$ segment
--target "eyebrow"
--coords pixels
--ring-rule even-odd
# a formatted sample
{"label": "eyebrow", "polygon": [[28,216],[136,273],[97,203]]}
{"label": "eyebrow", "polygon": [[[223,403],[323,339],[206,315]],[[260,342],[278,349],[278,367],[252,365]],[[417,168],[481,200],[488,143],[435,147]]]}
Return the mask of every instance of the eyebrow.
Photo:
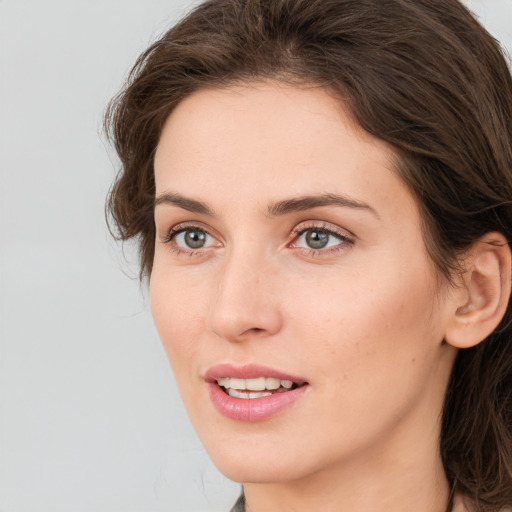
{"label": "eyebrow", "polygon": [[[271,217],[284,215],[295,212],[302,211],[325,206],[338,206],[369,211],[377,218],[380,218],[377,212],[369,205],[363,202],[342,195],[330,194],[304,196],[283,200],[270,205],[267,210],[267,214]],[[214,216],[215,212],[208,204],[201,201],[186,197],[176,193],[168,192],[161,194],[155,198],[154,207],[163,204],[169,204],[174,205],[191,212],[209,216]]]}
{"label": "eyebrow", "polygon": [[363,202],[341,195],[327,194],[317,195],[304,196],[280,201],[269,206],[268,211],[268,216],[277,216],[299,211],[304,211],[318,207],[329,206],[338,206],[366,210],[373,214],[376,218],[380,218],[377,212],[369,205]]}
{"label": "eyebrow", "polygon": [[214,216],[214,211],[205,203],[194,199],[188,198],[176,193],[165,192],[154,199],[154,207],[163,204],[169,204],[174,205],[191,212],[202,214],[208,216]]}

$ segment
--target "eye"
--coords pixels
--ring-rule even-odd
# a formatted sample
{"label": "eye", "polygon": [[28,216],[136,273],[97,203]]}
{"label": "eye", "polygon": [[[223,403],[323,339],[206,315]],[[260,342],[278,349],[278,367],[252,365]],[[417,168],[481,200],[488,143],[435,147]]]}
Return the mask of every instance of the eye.
{"label": "eye", "polygon": [[169,244],[177,250],[190,251],[205,249],[216,245],[217,243],[214,237],[205,230],[196,226],[189,226],[183,227],[178,225],[172,229],[164,241],[165,243]]}
{"label": "eye", "polygon": [[202,248],[206,245],[208,236],[206,232],[196,229],[188,229],[183,231],[182,231],[175,236],[174,239],[177,245],[185,245],[187,248],[196,249]]}
{"label": "eye", "polygon": [[305,244],[308,248],[317,249],[322,249],[331,246],[339,240],[338,238],[329,233],[315,229],[309,229],[299,236],[298,241]]}
{"label": "eye", "polygon": [[341,250],[354,243],[352,236],[338,228],[322,225],[310,225],[306,226],[302,225],[294,230],[294,238],[289,247],[300,249],[305,249],[311,251],[323,253],[328,253],[332,251]]}

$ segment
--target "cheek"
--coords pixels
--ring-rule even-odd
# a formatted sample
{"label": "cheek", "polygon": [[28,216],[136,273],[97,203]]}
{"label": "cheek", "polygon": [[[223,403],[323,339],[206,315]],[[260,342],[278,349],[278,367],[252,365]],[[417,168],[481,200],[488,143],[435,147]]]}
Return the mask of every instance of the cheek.
{"label": "cheek", "polygon": [[191,364],[196,358],[200,350],[200,342],[204,324],[205,311],[207,304],[204,294],[204,290],[197,286],[187,286],[187,279],[182,279],[180,273],[174,273],[160,269],[156,264],[152,273],[150,285],[150,294],[151,308],[154,322],[176,378],[179,380],[183,374],[190,374],[192,369]]}
{"label": "cheek", "polygon": [[[442,334],[438,316],[433,307],[436,294],[432,281],[425,273],[412,272],[405,274],[396,269],[396,278],[386,282],[383,277],[344,274],[343,279],[319,287],[321,293],[304,297],[303,301],[291,303],[289,317],[294,316],[287,338],[295,340],[293,347],[293,358],[304,366],[306,374],[311,377],[316,399],[312,406],[311,416],[325,418],[323,437],[331,442],[325,453],[334,453],[334,447],[340,445],[342,449],[376,439],[384,432],[388,432],[418,404],[428,400],[432,403],[428,410],[437,411],[438,404],[434,389],[437,380],[439,351]],[[345,440],[339,443],[341,429]]]}
{"label": "cheek", "polygon": [[[302,351],[302,355],[319,367],[333,367],[331,373],[340,381],[364,373],[368,380],[384,378],[398,369],[412,368],[418,360],[426,359],[443,337],[442,323],[438,321],[434,306],[436,294],[433,279],[425,271],[425,266],[420,267],[422,271],[416,271],[412,268],[405,272],[387,265],[387,274],[380,272],[361,274],[346,272],[337,280],[331,280],[323,285],[317,281],[315,296],[306,295],[303,300],[291,302],[289,316],[294,319],[291,323],[293,331],[291,338],[304,340],[297,349]],[[295,297],[301,294],[294,292]]]}

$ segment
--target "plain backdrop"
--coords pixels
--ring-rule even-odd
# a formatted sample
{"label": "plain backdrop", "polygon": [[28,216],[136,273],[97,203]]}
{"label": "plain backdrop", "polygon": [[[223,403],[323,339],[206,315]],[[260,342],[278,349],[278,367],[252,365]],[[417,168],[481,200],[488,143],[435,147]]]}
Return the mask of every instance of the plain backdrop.
{"label": "plain backdrop", "polygon": [[[119,88],[137,55],[191,6],[190,0],[0,0],[0,512],[220,512],[229,510],[239,492],[239,486],[227,480],[213,468],[188,422],[164,353],[153,326],[145,292],[137,280],[137,258],[132,246],[120,247],[109,238],[104,219],[104,200],[118,164],[100,132],[104,105]],[[492,33],[512,49],[512,0],[475,0],[468,2]]]}

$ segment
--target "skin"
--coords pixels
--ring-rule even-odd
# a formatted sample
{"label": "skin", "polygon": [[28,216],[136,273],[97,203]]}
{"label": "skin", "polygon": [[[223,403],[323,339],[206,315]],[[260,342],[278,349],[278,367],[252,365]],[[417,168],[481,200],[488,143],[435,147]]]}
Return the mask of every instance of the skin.
{"label": "skin", "polygon": [[[166,122],[155,156],[156,198],[182,196],[208,205],[209,213],[161,198],[155,208],[156,242],[150,292],[153,315],[192,423],[215,464],[229,478],[243,483],[250,512],[319,510],[368,511],[445,511],[449,493],[438,449],[442,403],[456,350],[443,341],[455,307],[453,290],[440,278],[426,252],[417,203],[396,173],[393,149],[356,126],[339,101],[323,89],[264,82],[222,89],[198,91],[180,103]],[[213,406],[203,377],[209,368],[219,363],[263,365],[306,378],[309,387],[297,402],[269,420],[248,424],[223,417]],[[316,206],[299,211],[269,212],[269,206],[284,200],[335,193],[359,204]],[[326,248],[311,250],[305,236],[316,229],[332,231]],[[192,249],[185,242],[188,234],[206,233],[204,247]]]}

